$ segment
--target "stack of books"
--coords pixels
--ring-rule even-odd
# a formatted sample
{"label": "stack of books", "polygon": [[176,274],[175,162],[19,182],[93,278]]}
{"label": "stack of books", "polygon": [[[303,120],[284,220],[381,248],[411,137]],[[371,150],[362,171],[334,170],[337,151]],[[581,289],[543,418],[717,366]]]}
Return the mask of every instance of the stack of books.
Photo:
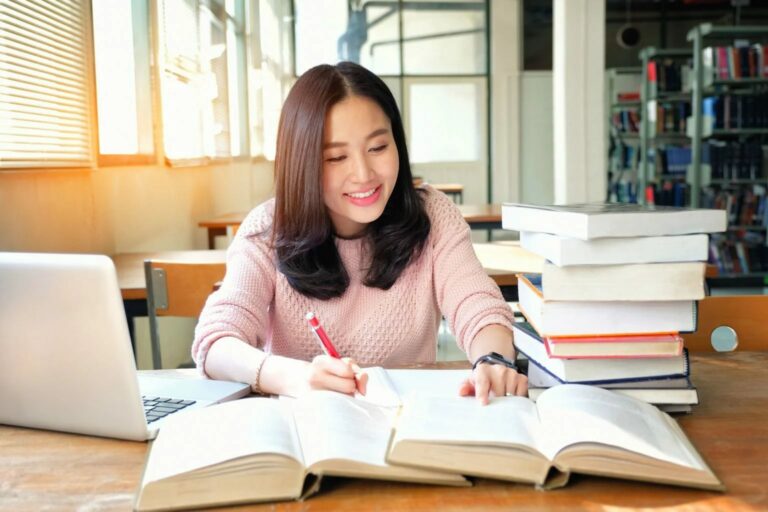
{"label": "stack of books", "polygon": [[728,222],[723,210],[677,208],[628,204],[588,204],[561,206],[539,206],[505,203],[502,208],[502,224],[505,229],[521,231],[521,247],[547,259],[541,275],[519,275],[519,307],[527,321],[516,324],[514,335],[516,348],[529,359],[529,383],[533,399],[544,389],[564,382],[596,385],[638,398],[670,412],[688,412],[698,401],[697,392],[690,380],[689,360],[680,333],[696,331],[697,301],[705,296],[705,269],[708,252],[708,233],[725,231]]}

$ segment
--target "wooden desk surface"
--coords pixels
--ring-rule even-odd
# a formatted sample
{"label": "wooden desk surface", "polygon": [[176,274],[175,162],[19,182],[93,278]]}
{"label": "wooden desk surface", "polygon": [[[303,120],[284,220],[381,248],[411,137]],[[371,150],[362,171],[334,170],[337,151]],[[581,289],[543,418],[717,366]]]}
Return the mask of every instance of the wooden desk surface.
{"label": "wooden desk surface", "polygon": [[[111,257],[115,264],[121,293],[124,300],[137,299],[146,299],[146,284],[143,263],[145,259],[156,259],[176,261],[213,262],[226,262],[226,250],[192,250],[190,251],[170,251],[116,254]],[[515,243],[502,242],[497,244],[474,244],[477,255],[487,272],[499,286],[516,285],[515,273],[522,272],[541,272],[537,269],[537,261],[541,259],[522,249]]]}
{"label": "wooden desk surface", "polygon": [[[480,204],[476,205],[464,204],[457,205],[468,223],[479,222],[501,222],[501,204]],[[236,226],[239,226],[248,214],[248,212],[232,212],[203,220],[198,223],[198,227],[219,229]]]}
{"label": "wooden desk surface", "polygon": [[232,212],[230,213],[224,214],[201,221],[198,224],[199,227],[210,228],[226,228],[232,226],[239,226],[243,221],[249,212]]}
{"label": "wooden desk surface", "polygon": [[[768,352],[744,352],[725,354],[697,354],[692,356],[693,379],[699,388],[701,403],[692,414],[678,419],[682,428],[728,489],[725,494],[586,476],[574,475],[566,488],[547,492],[537,491],[529,485],[480,480],[471,488],[455,488],[350,479],[327,479],[321,492],[304,503],[290,502],[249,506],[247,510],[412,510],[445,509],[477,511],[522,509],[529,510],[597,511],[639,509],[710,511],[715,512],[764,510],[768,508],[768,409]],[[0,426],[0,510],[129,510],[142,472],[147,444]]]}
{"label": "wooden desk surface", "polygon": [[474,249],[487,274],[500,286],[512,286],[517,284],[516,273],[541,273],[545,259],[520,247],[519,242],[506,241],[490,243],[477,243],[473,244]]}
{"label": "wooden desk surface", "polygon": [[123,253],[111,256],[116,268],[117,276],[123,300],[138,299],[146,299],[146,285],[144,269],[144,260],[149,259],[196,262],[226,262],[226,250],[192,250],[190,251],[163,251],[157,252]]}
{"label": "wooden desk surface", "polygon": [[501,204],[479,204],[475,205],[469,204],[459,204],[457,206],[461,212],[465,220],[470,224],[482,222],[483,223],[494,222],[501,223]]}

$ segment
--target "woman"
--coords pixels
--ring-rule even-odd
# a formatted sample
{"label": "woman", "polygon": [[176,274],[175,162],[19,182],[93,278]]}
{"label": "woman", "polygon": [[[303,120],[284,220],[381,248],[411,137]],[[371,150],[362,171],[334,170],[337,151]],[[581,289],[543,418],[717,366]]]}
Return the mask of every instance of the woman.
{"label": "woman", "polygon": [[[435,361],[437,332],[442,313],[447,319],[459,345],[477,365],[457,392],[488,402],[489,393],[498,396],[527,393],[527,379],[510,366],[515,357],[511,331],[512,313],[474,255],[468,226],[449,198],[431,188],[414,188],[402,124],[395,101],[385,84],[376,75],[356,64],[344,62],[335,66],[321,65],[311,69],[297,80],[283,106],[277,140],[275,198],[256,207],[243,222],[227,254],[227,274],[220,289],[209,298],[197,326],[192,352],[198,367],[212,378],[249,382],[255,392],[297,395],[311,388],[344,392],[365,391],[365,378],[355,378],[356,364],[391,366]],[[323,354],[304,316],[310,311],[316,313],[337,350],[350,359],[336,359]]]}

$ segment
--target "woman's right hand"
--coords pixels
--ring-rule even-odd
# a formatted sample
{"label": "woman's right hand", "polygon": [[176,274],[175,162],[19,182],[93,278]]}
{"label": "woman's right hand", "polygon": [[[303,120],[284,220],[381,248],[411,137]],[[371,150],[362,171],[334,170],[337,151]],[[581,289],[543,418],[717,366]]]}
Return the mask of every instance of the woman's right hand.
{"label": "woman's right hand", "polygon": [[307,367],[307,379],[310,389],[320,389],[331,390],[351,395],[357,391],[365,396],[367,385],[368,375],[362,371],[355,361],[349,358],[336,359],[327,355],[317,355]]}

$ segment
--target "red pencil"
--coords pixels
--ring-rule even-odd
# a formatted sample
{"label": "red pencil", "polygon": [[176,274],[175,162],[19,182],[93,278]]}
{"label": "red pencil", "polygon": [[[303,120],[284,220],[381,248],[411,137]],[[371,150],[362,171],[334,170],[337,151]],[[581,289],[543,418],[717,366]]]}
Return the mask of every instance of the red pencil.
{"label": "red pencil", "polygon": [[340,359],[341,357],[333,345],[331,341],[320,324],[319,321],[313,312],[307,312],[306,317],[309,324],[310,328],[314,334],[325,354],[326,354],[334,358]]}

